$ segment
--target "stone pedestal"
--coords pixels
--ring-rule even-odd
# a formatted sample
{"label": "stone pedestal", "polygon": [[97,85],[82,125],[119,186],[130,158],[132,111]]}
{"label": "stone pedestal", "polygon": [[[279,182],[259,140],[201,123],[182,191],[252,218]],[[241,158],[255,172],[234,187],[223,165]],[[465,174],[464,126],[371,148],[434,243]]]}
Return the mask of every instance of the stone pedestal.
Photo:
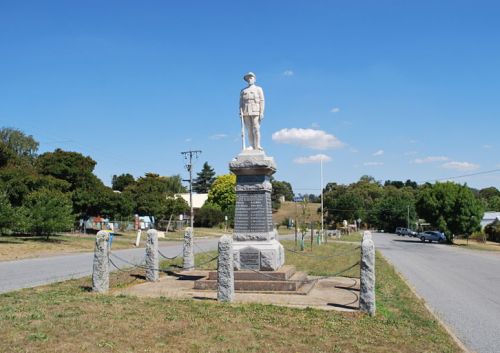
{"label": "stone pedestal", "polygon": [[278,242],[272,219],[271,188],[270,176],[276,172],[276,166],[272,157],[267,157],[263,151],[250,150],[241,152],[237,157],[230,162],[230,170],[237,176],[236,193],[236,201],[233,252],[234,250],[235,270],[248,269],[263,271],[275,271],[284,264],[284,250],[282,245]]}

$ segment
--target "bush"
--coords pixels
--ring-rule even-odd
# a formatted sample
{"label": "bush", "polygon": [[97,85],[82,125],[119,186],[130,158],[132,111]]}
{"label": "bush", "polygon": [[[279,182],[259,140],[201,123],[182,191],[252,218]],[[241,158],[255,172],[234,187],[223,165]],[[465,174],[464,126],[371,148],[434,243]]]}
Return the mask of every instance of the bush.
{"label": "bush", "polygon": [[202,227],[213,227],[223,222],[225,218],[223,212],[218,205],[210,203],[205,203],[205,205],[196,212],[195,211],[194,220],[195,226]]}
{"label": "bush", "polygon": [[486,234],[481,231],[476,231],[478,232],[474,232],[471,236],[470,234],[470,239],[480,243],[485,243],[486,241]]}
{"label": "bush", "polygon": [[484,232],[487,236],[487,240],[495,242],[500,242],[500,222],[499,220],[495,220],[494,222],[488,225],[484,228]]}
{"label": "bush", "polygon": [[72,212],[72,202],[68,195],[56,190],[42,189],[29,194],[23,207],[26,221],[26,227],[29,232],[38,235],[44,235],[48,237],[56,232],[71,230],[74,220]]}

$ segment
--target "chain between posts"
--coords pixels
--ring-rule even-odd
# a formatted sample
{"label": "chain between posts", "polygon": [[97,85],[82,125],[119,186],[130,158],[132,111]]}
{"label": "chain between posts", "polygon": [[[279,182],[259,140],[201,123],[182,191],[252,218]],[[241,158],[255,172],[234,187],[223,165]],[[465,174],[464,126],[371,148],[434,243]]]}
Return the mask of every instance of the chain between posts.
{"label": "chain between posts", "polygon": [[166,259],[171,260],[173,260],[181,256],[182,255],[182,251],[177,255],[173,257],[169,257],[165,256],[158,248],[158,251],[159,255]]}

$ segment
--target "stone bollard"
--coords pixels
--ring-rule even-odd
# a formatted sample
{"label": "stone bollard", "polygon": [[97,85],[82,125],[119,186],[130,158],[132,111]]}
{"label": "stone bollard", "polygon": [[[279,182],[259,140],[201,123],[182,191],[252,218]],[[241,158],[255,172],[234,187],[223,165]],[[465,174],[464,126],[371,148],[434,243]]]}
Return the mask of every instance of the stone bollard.
{"label": "stone bollard", "polygon": [[234,298],[234,280],[233,257],[233,250],[232,237],[225,235],[220,238],[218,245],[218,258],[217,281],[217,285],[218,289],[217,296],[218,301],[225,302],[232,302]]}
{"label": "stone bollard", "polygon": [[370,231],[364,231],[363,234],[362,242],[363,241],[366,239],[370,239],[370,240],[372,239],[372,235]]}
{"label": "stone bollard", "polygon": [[183,249],[183,269],[189,271],[194,269],[195,267],[194,255],[193,248],[193,231],[191,227],[187,227],[185,231]]}
{"label": "stone bollard", "polygon": [[100,293],[106,293],[109,288],[109,233],[105,231],[99,231],[96,236],[95,248],[94,255],[93,265],[92,284],[92,291]]}
{"label": "stone bollard", "polygon": [[159,280],[159,265],[158,242],[158,235],[156,230],[151,229],[147,231],[146,254],[146,280],[154,282]]}
{"label": "stone bollard", "polygon": [[362,243],[361,248],[360,283],[359,311],[367,313],[371,316],[375,315],[376,308],[375,295],[375,247],[372,239],[365,239]]}

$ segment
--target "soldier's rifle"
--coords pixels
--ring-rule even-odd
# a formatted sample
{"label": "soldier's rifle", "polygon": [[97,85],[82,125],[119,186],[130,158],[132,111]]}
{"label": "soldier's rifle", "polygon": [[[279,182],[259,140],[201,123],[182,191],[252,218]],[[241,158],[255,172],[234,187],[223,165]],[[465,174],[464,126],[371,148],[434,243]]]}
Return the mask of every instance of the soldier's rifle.
{"label": "soldier's rifle", "polygon": [[245,138],[245,134],[244,119],[242,114],[240,114],[241,125],[241,129],[242,145],[242,150],[244,150],[246,149]]}

